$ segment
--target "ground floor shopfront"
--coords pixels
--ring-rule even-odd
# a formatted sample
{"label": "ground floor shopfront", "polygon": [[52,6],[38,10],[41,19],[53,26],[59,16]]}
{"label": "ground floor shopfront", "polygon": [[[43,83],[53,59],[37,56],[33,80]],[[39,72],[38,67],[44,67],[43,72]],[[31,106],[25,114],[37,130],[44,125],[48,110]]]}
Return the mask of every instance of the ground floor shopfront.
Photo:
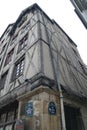
{"label": "ground floor shopfront", "polygon": [[[53,90],[46,87],[40,86],[40,87],[18,97],[17,98],[15,101],[11,102],[5,106],[3,106],[0,110],[0,130],[60,130],[62,129],[61,124],[61,109],[60,102],[59,93],[57,93]],[[73,102],[68,99],[65,99],[64,102],[64,110],[65,116],[66,130],[86,130],[86,120],[82,118],[83,114],[82,116],[79,105]],[[86,114],[86,111],[85,112]]]}

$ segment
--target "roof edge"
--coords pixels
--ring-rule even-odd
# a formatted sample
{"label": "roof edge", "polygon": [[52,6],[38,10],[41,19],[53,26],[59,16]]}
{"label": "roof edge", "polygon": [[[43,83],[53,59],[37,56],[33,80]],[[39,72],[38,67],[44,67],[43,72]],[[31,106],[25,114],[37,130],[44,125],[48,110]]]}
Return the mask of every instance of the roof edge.
{"label": "roof edge", "polygon": [[13,25],[14,23],[11,24],[10,23],[2,34],[0,38],[0,40],[1,40],[3,36],[9,27]]}

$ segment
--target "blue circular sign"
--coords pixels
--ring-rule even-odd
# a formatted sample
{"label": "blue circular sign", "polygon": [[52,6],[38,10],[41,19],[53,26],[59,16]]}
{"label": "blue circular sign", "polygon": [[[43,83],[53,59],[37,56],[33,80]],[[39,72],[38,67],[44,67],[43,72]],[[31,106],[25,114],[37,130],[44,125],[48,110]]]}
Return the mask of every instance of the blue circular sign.
{"label": "blue circular sign", "polygon": [[29,117],[32,117],[33,115],[33,104],[34,103],[30,102],[26,104],[25,107],[25,115]]}
{"label": "blue circular sign", "polygon": [[51,115],[56,115],[56,106],[54,102],[50,102],[48,108],[48,113]]}

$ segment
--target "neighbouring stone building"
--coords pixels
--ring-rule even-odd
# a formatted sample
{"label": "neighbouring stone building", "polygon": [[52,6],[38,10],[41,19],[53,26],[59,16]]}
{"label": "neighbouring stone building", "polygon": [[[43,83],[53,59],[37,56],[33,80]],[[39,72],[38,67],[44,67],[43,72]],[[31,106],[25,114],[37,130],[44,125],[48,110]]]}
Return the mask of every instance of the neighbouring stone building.
{"label": "neighbouring stone building", "polygon": [[77,46],[71,39],[55,21],[50,19],[44,11],[36,4],[35,4],[22,11],[15,23],[9,25],[6,29],[2,35],[0,39],[0,130],[87,130],[87,69],[84,64],[77,50]]}

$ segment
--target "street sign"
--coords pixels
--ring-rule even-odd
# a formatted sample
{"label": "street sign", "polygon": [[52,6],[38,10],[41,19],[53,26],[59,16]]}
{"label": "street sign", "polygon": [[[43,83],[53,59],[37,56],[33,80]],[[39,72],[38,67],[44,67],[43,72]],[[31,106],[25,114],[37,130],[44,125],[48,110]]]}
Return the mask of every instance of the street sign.
{"label": "street sign", "polygon": [[56,106],[54,102],[50,102],[48,106],[48,113],[51,115],[56,115]]}
{"label": "street sign", "polygon": [[32,117],[33,115],[34,110],[33,109],[33,103],[32,102],[28,102],[25,106],[25,115],[29,117]]}

